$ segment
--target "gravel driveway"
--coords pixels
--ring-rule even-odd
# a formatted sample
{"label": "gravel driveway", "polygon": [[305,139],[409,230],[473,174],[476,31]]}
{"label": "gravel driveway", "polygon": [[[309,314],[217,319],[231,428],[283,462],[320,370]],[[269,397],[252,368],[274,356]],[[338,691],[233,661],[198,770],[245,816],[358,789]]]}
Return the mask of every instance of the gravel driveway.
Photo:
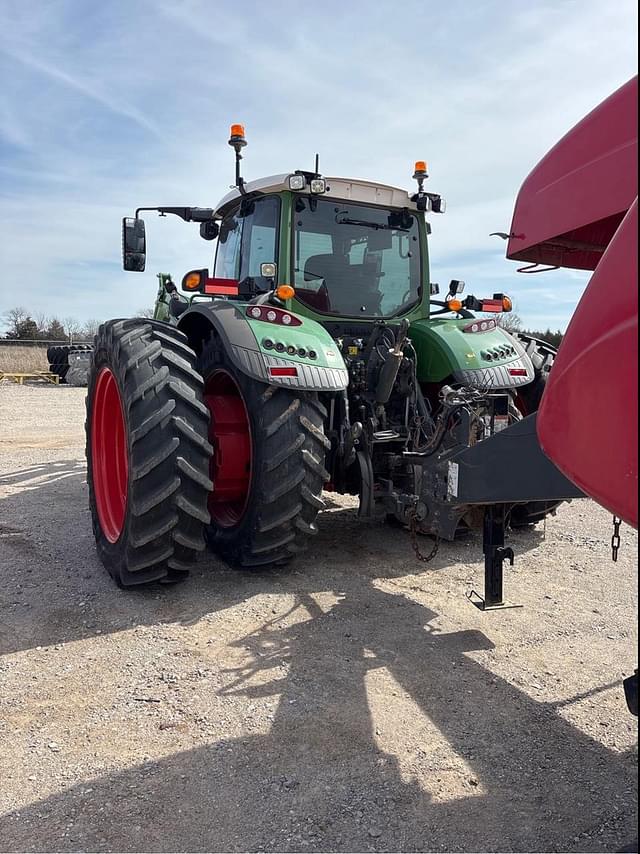
{"label": "gravel driveway", "polygon": [[637,772],[636,721],[626,711],[620,681],[636,667],[637,618],[636,534],[624,527],[620,561],[610,563],[611,516],[588,501],[574,501],[543,527],[509,536],[517,566],[506,574],[506,594],[525,608],[483,614],[469,604],[464,593],[483,584],[480,538],[444,545],[429,567],[416,563],[405,532],[357,521],[353,500],[329,497],[312,550],[286,571],[240,574],[206,554],[185,585],[129,591],[117,590],[96,559],[88,512],[83,449],[84,389],[1,385],[0,399],[0,850],[15,851],[612,851],[636,837]]}

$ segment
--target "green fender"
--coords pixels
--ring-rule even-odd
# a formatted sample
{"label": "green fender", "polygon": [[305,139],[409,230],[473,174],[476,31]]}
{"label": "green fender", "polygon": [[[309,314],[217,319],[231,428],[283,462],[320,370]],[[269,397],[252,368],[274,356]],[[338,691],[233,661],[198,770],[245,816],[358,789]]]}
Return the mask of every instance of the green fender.
{"label": "green fender", "polygon": [[[328,391],[340,391],[347,387],[349,379],[342,357],[334,340],[319,323],[291,312],[289,314],[301,322],[297,327],[253,319],[247,316],[247,304],[215,299],[209,303],[196,303],[179,318],[178,326],[188,337],[192,347],[198,351],[213,329],[218,334],[237,367],[248,376],[265,383],[303,390]],[[265,341],[284,346],[284,352],[278,352],[274,346],[265,346]],[[290,369],[290,375],[278,375],[278,369]]]}
{"label": "green fender", "polygon": [[[524,351],[519,342],[507,332],[484,317],[470,319],[452,318],[416,320],[410,325],[409,336],[417,353],[418,380],[425,383],[440,382],[453,375],[471,371],[484,371],[502,367],[523,359]],[[478,325],[478,332],[462,331],[472,325]],[[489,324],[490,328],[486,331],[480,330],[483,323]],[[530,364],[527,358],[527,371]]]}

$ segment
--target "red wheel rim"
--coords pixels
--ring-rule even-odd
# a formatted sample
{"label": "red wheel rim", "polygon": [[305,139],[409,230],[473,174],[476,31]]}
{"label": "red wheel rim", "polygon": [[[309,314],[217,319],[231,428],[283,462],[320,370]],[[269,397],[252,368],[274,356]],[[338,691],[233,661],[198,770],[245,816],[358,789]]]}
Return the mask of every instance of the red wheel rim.
{"label": "red wheel rim", "polygon": [[127,502],[128,474],[128,459],[126,431],[122,401],[115,377],[109,368],[103,367],[98,375],[94,391],[91,418],[91,441],[92,479],[98,517],[103,534],[109,542],[114,543],[119,539],[123,529]]}
{"label": "red wheel rim", "polygon": [[218,370],[205,383],[205,400],[211,415],[209,439],[214,449],[210,466],[210,476],[213,483],[213,489],[209,497],[208,506],[212,520],[222,527],[233,527],[240,522],[246,509],[250,488],[252,461],[252,444],[249,417],[241,392],[234,378],[226,370]]}

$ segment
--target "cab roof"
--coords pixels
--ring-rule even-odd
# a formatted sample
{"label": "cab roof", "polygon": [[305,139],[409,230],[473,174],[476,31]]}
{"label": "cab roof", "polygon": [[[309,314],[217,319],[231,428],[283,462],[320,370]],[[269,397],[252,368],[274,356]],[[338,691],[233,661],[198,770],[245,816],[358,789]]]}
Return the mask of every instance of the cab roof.
{"label": "cab roof", "polygon": [[[408,190],[361,179],[321,176],[325,179],[327,189],[321,196],[391,208],[407,208],[417,211],[417,206],[411,199]],[[256,193],[265,194],[289,191],[288,179],[293,173],[284,173],[266,177],[245,183],[246,194]],[[224,196],[217,206],[216,213],[221,215],[229,204],[243,196],[235,187],[231,192]],[[305,195],[306,191],[300,191],[300,195]]]}

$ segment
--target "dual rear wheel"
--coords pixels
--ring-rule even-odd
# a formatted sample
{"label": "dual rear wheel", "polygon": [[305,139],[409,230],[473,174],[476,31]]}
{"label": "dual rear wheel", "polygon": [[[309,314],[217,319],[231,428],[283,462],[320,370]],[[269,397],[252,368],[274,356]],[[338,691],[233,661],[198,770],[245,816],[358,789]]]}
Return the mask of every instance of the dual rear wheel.
{"label": "dual rear wheel", "polygon": [[156,581],[174,582],[182,579],[207,543],[228,562],[247,567],[285,563],[303,548],[308,537],[316,533],[315,519],[322,505],[321,492],[327,478],[323,460],[329,444],[323,430],[324,410],[315,394],[274,387],[253,380],[237,370],[214,335],[205,343],[198,359],[180,330],[160,322],[136,319],[108,321],[98,330],[87,398],[87,456],[91,514],[99,557],[121,587]]}

